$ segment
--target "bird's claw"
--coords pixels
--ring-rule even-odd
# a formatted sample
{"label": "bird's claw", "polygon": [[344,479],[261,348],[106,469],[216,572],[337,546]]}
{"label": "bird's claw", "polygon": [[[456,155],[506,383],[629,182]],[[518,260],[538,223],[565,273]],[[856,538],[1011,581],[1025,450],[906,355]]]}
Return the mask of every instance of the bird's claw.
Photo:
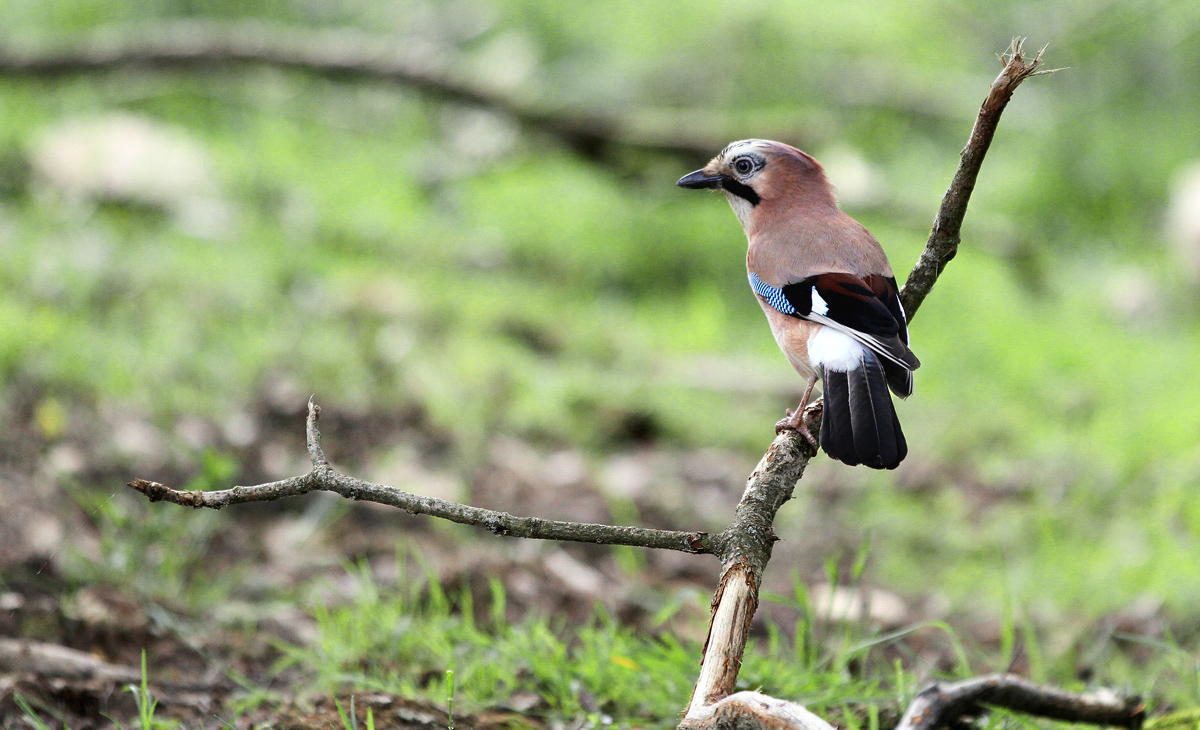
{"label": "bird's claw", "polygon": [[796,430],[800,433],[811,446],[815,453],[819,448],[817,440],[810,431],[805,423],[801,421],[800,425]]}
{"label": "bird's claw", "polygon": [[818,449],[818,442],[805,423],[802,410],[793,411],[791,408],[787,409],[785,418],[779,420],[775,425],[775,431],[778,436],[785,430],[791,429],[797,431],[812,447],[814,451]]}

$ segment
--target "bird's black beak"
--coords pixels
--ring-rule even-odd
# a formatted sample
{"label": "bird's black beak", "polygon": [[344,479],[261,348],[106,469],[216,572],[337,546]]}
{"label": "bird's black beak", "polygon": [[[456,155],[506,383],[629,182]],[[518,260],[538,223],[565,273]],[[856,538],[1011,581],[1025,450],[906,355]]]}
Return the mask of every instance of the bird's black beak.
{"label": "bird's black beak", "polygon": [[722,184],[726,177],[722,175],[709,175],[702,169],[684,176],[677,181],[677,186],[693,189],[716,188],[721,188]]}

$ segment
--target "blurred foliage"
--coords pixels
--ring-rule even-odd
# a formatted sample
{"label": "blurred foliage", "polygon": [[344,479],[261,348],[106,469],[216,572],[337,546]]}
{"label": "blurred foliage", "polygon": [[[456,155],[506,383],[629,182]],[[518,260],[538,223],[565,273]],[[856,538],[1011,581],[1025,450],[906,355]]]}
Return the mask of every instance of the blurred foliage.
{"label": "blurred foliage", "polygon": [[[680,136],[720,127],[733,138],[778,133],[824,160],[848,210],[872,229],[903,273],[915,258],[1003,49],[1020,33],[1064,71],[1022,86],[1001,124],[965,224],[963,248],[913,323],[914,346],[923,361],[914,398],[900,407],[913,454],[896,476],[815,464],[810,479],[847,490],[845,530],[873,534],[872,579],[909,593],[942,592],[961,610],[1011,608],[1037,621],[1096,618],[1145,597],[1161,602],[1196,634],[1200,545],[1200,380],[1200,307],[1161,227],[1173,179],[1200,158],[1200,4],[1188,0],[857,3],[570,3],[402,0],[391,2],[0,0],[4,38],[35,44],[79,36],[100,26],[197,17],[367,30],[499,90],[556,109],[678,121]],[[0,396],[12,403],[36,388],[38,428],[50,443],[63,431],[64,403],[127,402],[168,428],[187,415],[220,419],[282,381],[336,411],[392,410],[415,404],[462,445],[493,430],[604,453],[636,441],[761,451],[800,384],[779,356],[745,283],[742,233],[720,198],[676,190],[673,180],[702,163],[646,153],[602,167],[487,111],[462,108],[383,84],[343,84],[262,68],[189,73],[111,73],[46,82],[0,77]],[[185,133],[205,150],[218,193],[168,206],[62,192],[30,161],[60,123],[116,112],[148,118]],[[462,470],[477,456],[463,447]]]}
{"label": "blurred foliage", "polygon": [[[75,487],[71,493],[79,507],[95,521],[100,538],[94,559],[79,553],[77,546],[68,545],[67,580],[76,585],[106,584],[121,587],[139,599],[149,598],[178,609],[199,612],[207,611],[229,595],[231,588],[243,579],[244,570],[234,569],[214,571],[206,564],[211,558],[215,534],[219,532],[221,524],[216,512],[206,512],[186,521],[125,494],[118,495]],[[186,485],[187,489],[207,490],[225,488],[235,468],[229,459],[213,453],[203,455],[202,471]]]}

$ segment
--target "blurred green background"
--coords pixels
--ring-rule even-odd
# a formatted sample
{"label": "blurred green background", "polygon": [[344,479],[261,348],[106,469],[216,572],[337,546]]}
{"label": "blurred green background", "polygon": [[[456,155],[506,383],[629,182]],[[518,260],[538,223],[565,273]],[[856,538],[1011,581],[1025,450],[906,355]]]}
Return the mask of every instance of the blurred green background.
{"label": "blurred green background", "polygon": [[[935,593],[960,615],[1009,613],[1061,629],[1147,605],[1186,647],[1200,632],[1200,138],[1200,4],[1189,0],[1024,2],[556,3],[489,0],[36,2],[0,1],[5,48],[40,49],[89,42],[96,29],[156,28],[155,21],[263,22],[254,33],[352,31],[522,106],[562,115],[600,115],[619,120],[618,135],[706,145],[752,136],[780,137],[823,161],[846,209],[878,236],[901,278],[914,262],[1002,52],[1018,34],[1063,72],[1028,80],[1008,107],[980,176],[956,257],[913,322],[912,342],[924,365],[900,413],[912,452],[895,474],[815,462],[778,530],[799,529],[812,490],[837,490],[840,542],[871,541],[869,579],[906,597]],[[13,462],[45,460],[62,442],[109,438],[93,430],[130,419],[159,432],[161,474],[194,472],[201,454],[180,424],[226,424],[259,403],[316,397],[329,414],[421,413],[422,428],[438,435],[444,469],[469,475],[498,435],[545,449],[574,449],[592,464],[631,449],[729,449],[751,466],[803,385],[779,354],[745,281],[743,234],[723,199],[673,187],[706,158],[618,143],[589,155],[493,109],[473,107],[400,84],[336,79],[252,65],[154,72],[135,68],[46,78],[0,73],[0,400],[14,417],[0,424]],[[239,463],[234,478],[260,475]]]}

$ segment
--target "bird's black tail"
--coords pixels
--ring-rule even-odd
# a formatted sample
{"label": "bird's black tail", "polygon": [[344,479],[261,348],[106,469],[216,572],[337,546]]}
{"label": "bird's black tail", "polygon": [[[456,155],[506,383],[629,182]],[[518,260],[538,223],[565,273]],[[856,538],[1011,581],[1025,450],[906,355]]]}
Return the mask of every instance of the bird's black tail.
{"label": "bird's black tail", "polygon": [[862,464],[875,469],[893,469],[907,456],[907,445],[892,402],[883,365],[873,353],[867,352],[856,368],[844,373],[822,367],[824,407],[820,432],[820,446],[829,456],[850,465]]}

